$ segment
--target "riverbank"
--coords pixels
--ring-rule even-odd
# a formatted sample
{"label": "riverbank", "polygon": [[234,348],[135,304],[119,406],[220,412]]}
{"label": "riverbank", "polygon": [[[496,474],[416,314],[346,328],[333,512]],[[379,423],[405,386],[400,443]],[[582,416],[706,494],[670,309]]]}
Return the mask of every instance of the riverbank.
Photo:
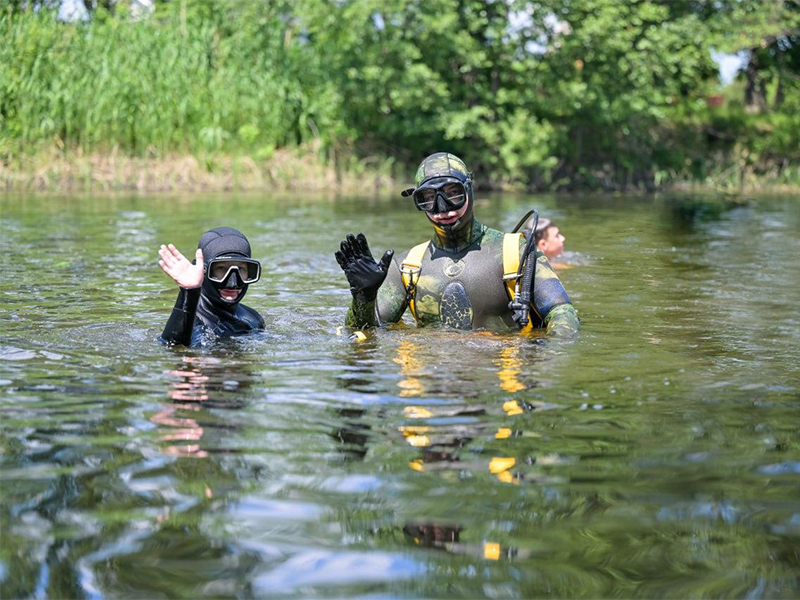
{"label": "riverbank", "polygon": [[14,166],[0,164],[0,186],[7,191],[68,192],[101,192],[124,191],[149,192],[180,191],[289,190],[335,190],[347,191],[390,188],[396,186],[391,170],[392,160],[374,160],[350,161],[340,167],[321,161],[313,150],[298,148],[293,150],[283,149],[275,151],[269,159],[257,160],[249,156],[211,155],[206,156],[178,155],[163,157],[129,157],[115,152],[89,155],[54,152],[18,159]]}
{"label": "riverbank", "polygon": [[[360,160],[353,157],[338,165],[321,160],[314,148],[277,149],[270,158],[261,160],[245,155],[175,155],[164,157],[129,157],[116,152],[87,154],[54,151],[17,159],[14,166],[0,164],[0,188],[6,192],[45,192],[50,193],[131,191],[144,193],[163,192],[190,192],[326,190],[345,192],[380,190],[395,190],[410,182],[412,170],[403,168],[391,158],[372,157]],[[709,177],[704,180],[675,179],[662,182],[651,191],[719,191],[749,193],[800,193],[800,168],[774,175],[764,176],[749,172],[743,174],[734,168],[723,172],[724,177]],[[483,190],[532,191],[523,187],[500,182],[483,182]],[[566,188],[555,186],[551,189],[534,191],[558,191]],[[600,186],[591,190],[614,191]],[[637,191],[635,186],[627,191]]]}

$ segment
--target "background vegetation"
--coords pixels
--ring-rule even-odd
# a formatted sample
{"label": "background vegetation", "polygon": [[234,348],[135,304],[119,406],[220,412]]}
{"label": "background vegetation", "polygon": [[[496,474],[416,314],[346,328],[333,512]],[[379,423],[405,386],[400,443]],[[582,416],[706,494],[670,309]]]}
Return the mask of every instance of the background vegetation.
{"label": "background vegetation", "polygon": [[[795,0],[373,0],[158,1],[152,15],[133,15],[125,2],[85,2],[92,15],[84,22],[66,23],[45,3],[15,0],[0,11],[0,162],[6,169],[24,169],[33,156],[108,154],[154,159],[193,154],[212,170],[219,156],[245,156],[256,162],[270,161],[277,151],[312,153],[339,172],[355,172],[374,162],[407,181],[415,164],[429,152],[446,149],[462,156],[485,185],[530,188],[653,188],[688,181],[735,186],[757,184],[800,185],[800,4]],[[732,85],[722,88],[711,52],[740,53],[746,65]]]}

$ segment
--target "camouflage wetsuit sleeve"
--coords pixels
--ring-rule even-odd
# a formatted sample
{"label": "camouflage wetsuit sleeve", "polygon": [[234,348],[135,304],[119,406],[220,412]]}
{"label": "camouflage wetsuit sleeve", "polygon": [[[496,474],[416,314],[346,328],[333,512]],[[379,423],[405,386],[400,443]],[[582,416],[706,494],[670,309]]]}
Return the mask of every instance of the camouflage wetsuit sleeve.
{"label": "camouflage wetsuit sleeve", "polygon": [[580,324],[577,312],[553,268],[542,251],[536,250],[537,260],[532,298],[533,307],[547,329],[547,334],[559,337],[565,336],[569,337],[577,333]]}
{"label": "camouflage wetsuit sleeve", "polygon": [[354,298],[348,311],[345,322],[345,326],[364,328],[384,324],[395,323],[400,320],[407,307],[406,294],[402,281],[398,259],[400,258],[396,257],[391,261],[386,278],[380,288],[376,300],[360,302]]}

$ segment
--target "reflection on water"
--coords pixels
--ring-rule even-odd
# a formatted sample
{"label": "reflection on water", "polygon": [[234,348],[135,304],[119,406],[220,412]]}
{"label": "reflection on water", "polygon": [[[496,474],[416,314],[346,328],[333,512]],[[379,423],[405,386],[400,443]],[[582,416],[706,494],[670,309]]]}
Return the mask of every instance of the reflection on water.
{"label": "reflection on water", "polygon": [[237,364],[229,359],[224,360],[210,356],[183,356],[179,368],[166,372],[170,379],[167,397],[172,401],[150,418],[151,422],[162,427],[160,440],[180,442],[165,446],[164,451],[169,454],[201,457],[207,457],[207,452],[201,447],[204,430],[199,421],[207,417],[203,414],[208,408],[231,409],[240,409],[246,406],[239,393],[234,396],[230,392],[238,392],[242,386],[246,386],[248,379],[240,376],[234,369]]}
{"label": "reflection on water", "polygon": [[[568,345],[508,334],[416,329],[408,324],[353,337],[341,325],[350,292],[331,252],[345,231],[368,230],[375,252],[408,248],[429,233],[413,208],[382,200],[232,197],[184,199],[171,204],[148,198],[4,198],[0,230],[5,276],[0,283],[0,468],[0,593],[5,597],[501,596],[712,596],[798,596],[800,513],[800,439],[798,433],[798,271],[800,207],[796,199],[760,199],[745,203],[711,198],[538,198],[539,211],[559,221],[579,258],[560,274],[585,323],[579,340]],[[224,223],[246,231],[266,274],[248,293],[248,303],[267,317],[268,333],[191,350],[165,348],[156,341],[176,295],[155,264],[158,243],[173,240],[179,248],[194,246],[199,232]],[[530,204],[530,199],[502,196],[477,201],[484,222],[509,229]],[[768,245],[748,244],[755,230]]]}
{"label": "reflection on water", "polygon": [[424,366],[419,357],[420,351],[420,344],[407,340],[402,340],[399,344],[397,350],[397,356],[392,359],[395,363],[399,365],[404,378],[397,384],[400,389],[399,395],[402,397],[414,397],[423,395],[425,389],[423,384],[419,377],[423,372]]}

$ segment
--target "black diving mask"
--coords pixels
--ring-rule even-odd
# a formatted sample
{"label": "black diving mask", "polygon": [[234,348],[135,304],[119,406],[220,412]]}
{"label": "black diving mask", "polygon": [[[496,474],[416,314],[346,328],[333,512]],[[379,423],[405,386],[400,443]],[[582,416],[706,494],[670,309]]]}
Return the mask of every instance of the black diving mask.
{"label": "black diving mask", "polygon": [[219,257],[209,262],[207,270],[207,276],[210,281],[221,284],[227,281],[232,271],[236,271],[239,280],[245,284],[251,284],[256,282],[260,279],[261,271],[261,266],[259,261],[250,258],[236,257]]}
{"label": "black diving mask", "polygon": [[430,213],[441,213],[461,209],[468,199],[468,189],[462,181],[454,177],[437,177],[436,179],[423,183],[419,188],[402,191],[403,196],[411,195],[418,210]]}

